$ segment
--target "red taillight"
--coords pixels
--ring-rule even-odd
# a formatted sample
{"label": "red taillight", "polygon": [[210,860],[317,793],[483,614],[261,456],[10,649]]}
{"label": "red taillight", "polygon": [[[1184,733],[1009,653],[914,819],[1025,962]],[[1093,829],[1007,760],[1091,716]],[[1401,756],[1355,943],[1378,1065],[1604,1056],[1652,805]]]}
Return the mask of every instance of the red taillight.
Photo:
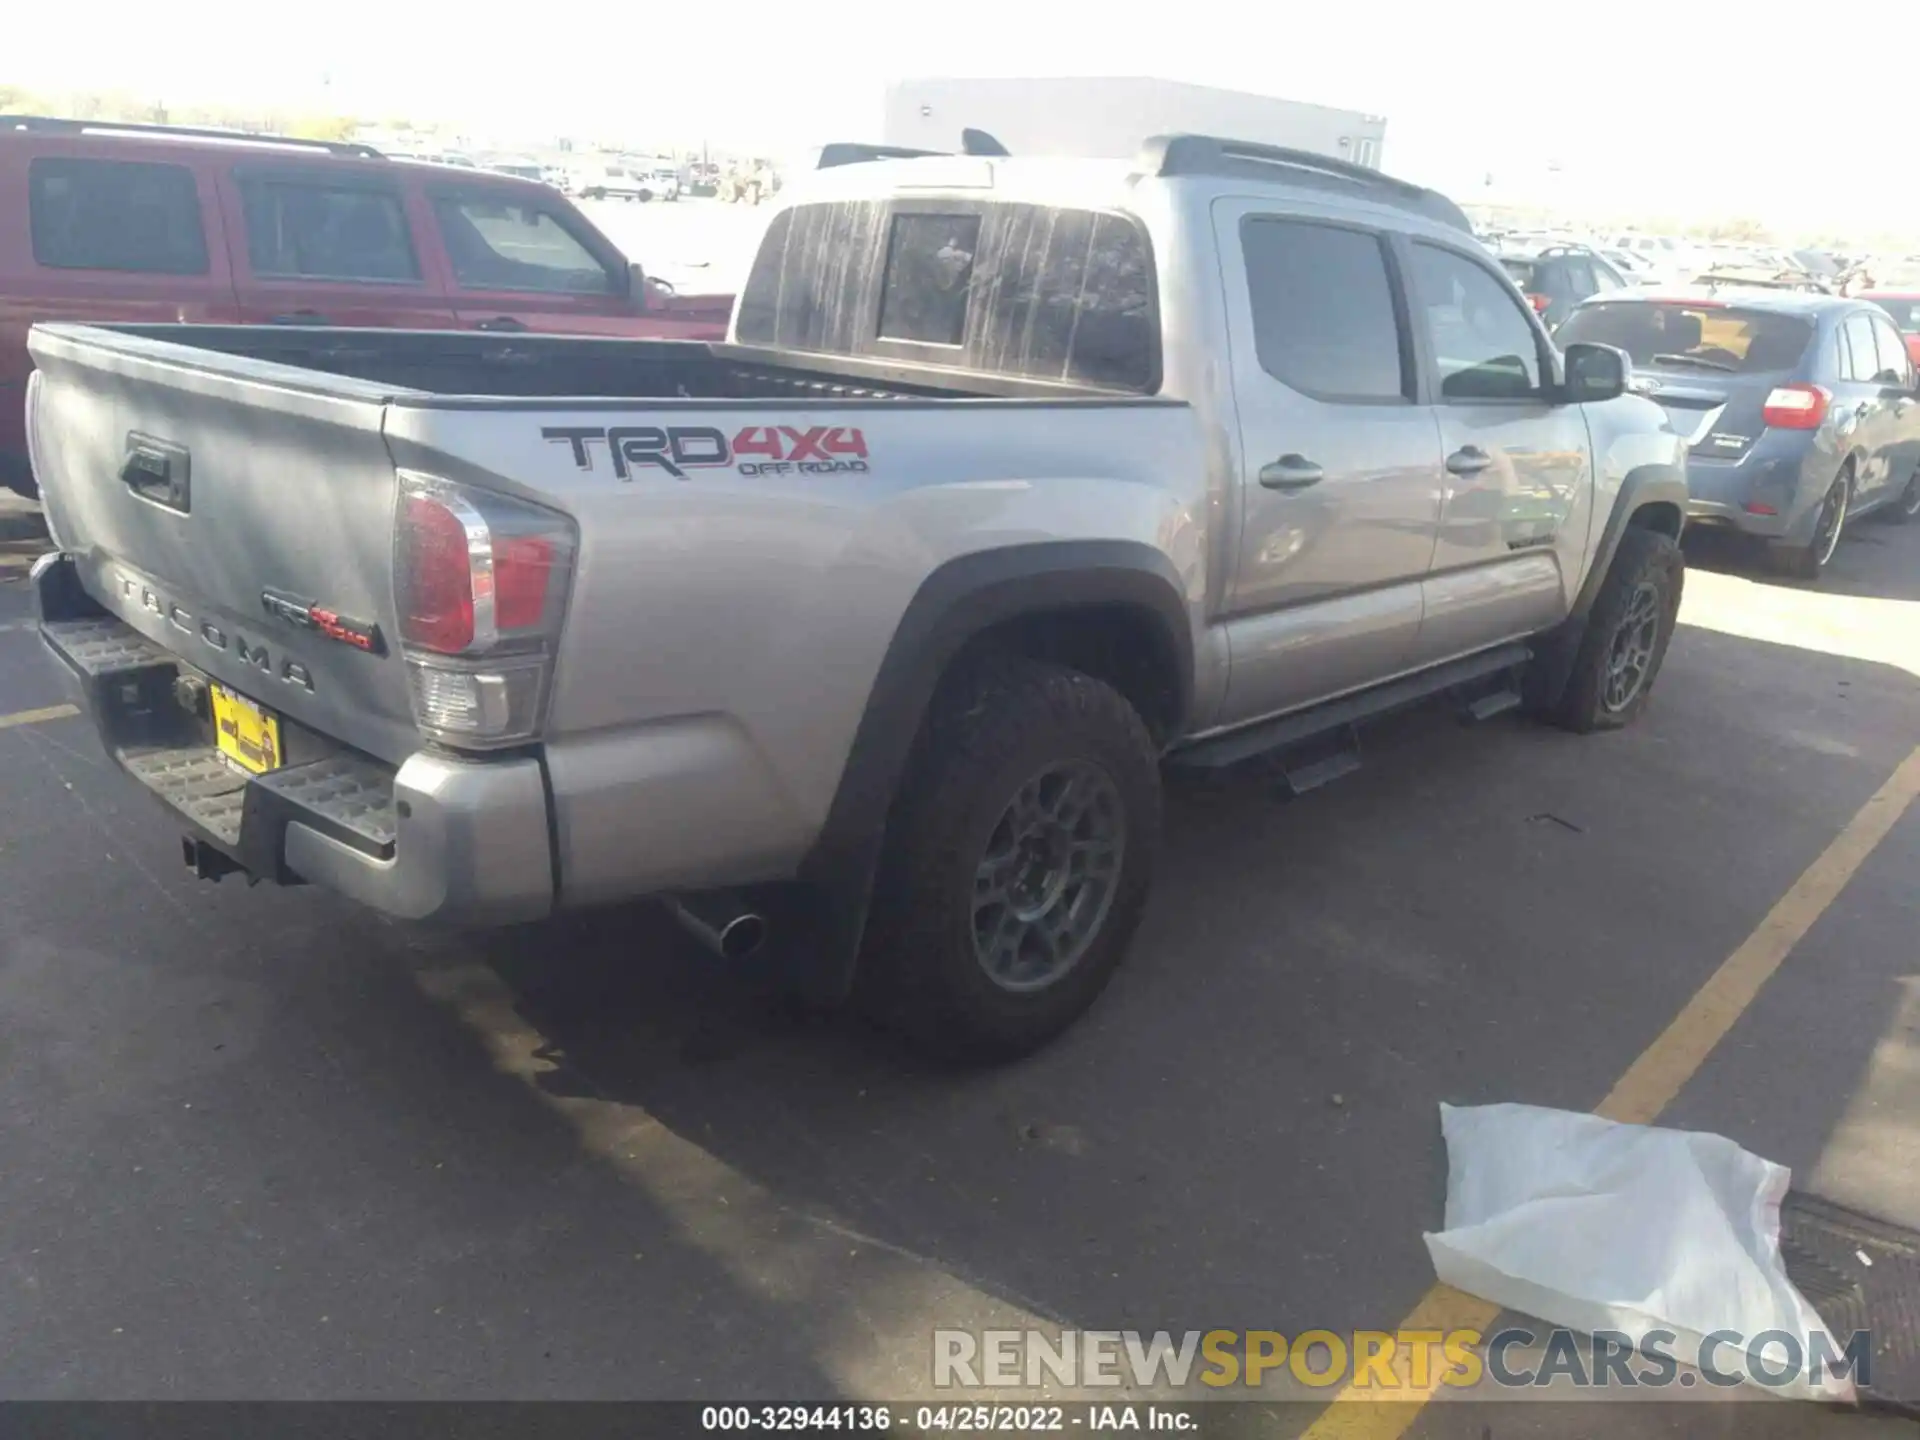
{"label": "red taillight", "polygon": [[472,563],[467,525],[441,500],[431,495],[415,494],[405,497],[398,558],[402,593],[399,597],[401,639],[443,654],[459,653],[472,645],[475,637]]}
{"label": "red taillight", "polygon": [[516,537],[497,543],[493,556],[496,625],[502,630],[520,630],[540,625],[545,610],[554,560],[554,545],[546,539],[535,537]]}
{"label": "red taillight", "polygon": [[1769,427],[1793,430],[1809,430],[1818,428],[1825,419],[1831,399],[1829,392],[1815,384],[1793,384],[1774,388],[1767,397],[1762,410],[1763,423]]}
{"label": "red taillight", "polygon": [[403,470],[395,540],[395,587],[400,633],[418,728],[429,738],[455,747],[486,750],[537,738],[543,724],[549,678],[564,613],[578,535],[567,516],[497,493]]}
{"label": "red taillight", "polygon": [[1536,313],[1543,314],[1548,310],[1551,304],[1551,300],[1549,296],[1537,293],[1529,293],[1525,296]]}

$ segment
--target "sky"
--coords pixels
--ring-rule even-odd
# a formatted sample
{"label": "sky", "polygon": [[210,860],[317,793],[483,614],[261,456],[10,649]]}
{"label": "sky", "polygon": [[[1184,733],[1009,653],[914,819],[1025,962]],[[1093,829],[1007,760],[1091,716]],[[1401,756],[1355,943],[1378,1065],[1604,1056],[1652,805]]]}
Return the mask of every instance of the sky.
{"label": "sky", "polygon": [[1893,1],[1843,9],[1798,44],[1780,38],[1814,11],[1750,0],[1667,0],[1663,4],[1466,6],[1444,0],[1259,5],[1258,0],[1182,0],[1177,4],[980,0],[949,6],[855,0],[657,6],[578,0],[531,6],[343,0],[303,8],[217,0],[30,5],[9,17],[0,81],[41,89],[129,89],[178,102],[270,104],[383,118],[394,115],[532,134],[607,133],[784,155],[832,139],[878,139],[885,85],[917,76],[1155,75],[1386,115],[1384,169],[1470,199],[1524,199],[1706,218],[1744,215],[1774,223],[1920,229],[1920,188],[1909,178],[1916,125],[1909,59],[1920,52],[1920,5]]}

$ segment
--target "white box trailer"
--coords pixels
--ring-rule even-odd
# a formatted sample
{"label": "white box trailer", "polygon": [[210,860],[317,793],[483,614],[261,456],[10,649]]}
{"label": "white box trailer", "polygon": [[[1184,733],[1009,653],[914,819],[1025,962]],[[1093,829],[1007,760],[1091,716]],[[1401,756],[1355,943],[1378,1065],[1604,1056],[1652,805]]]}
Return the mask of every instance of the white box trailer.
{"label": "white box trailer", "polygon": [[920,150],[959,151],[962,129],[985,130],[1015,155],[1038,154],[1094,158],[1132,158],[1146,138],[1158,134],[1193,133],[1292,147],[1379,169],[1385,129],[1384,117],[1266,96],[1146,77],[1028,79],[945,78],[904,80],[885,93],[884,144]]}

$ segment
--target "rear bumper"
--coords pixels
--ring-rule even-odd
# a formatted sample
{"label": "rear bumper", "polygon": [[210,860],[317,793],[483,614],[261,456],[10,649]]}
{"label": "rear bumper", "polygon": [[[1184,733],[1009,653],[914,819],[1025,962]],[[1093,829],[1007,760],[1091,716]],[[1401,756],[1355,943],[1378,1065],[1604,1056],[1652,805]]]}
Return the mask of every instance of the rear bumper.
{"label": "rear bumper", "polygon": [[184,830],[190,856],[203,846],[259,878],[281,883],[313,882],[399,918],[485,924],[518,922],[549,914],[555,901],[547,790],[538,759],[523,757],[469,763],[429,752],[415,753],[396,768],[325,740],[307,749],[308,758],[263,775],[248,776],[231,767],[214,746],[210,726],[175,699],[175,682],[187,668],[174,656],[97,607],[80,589],[70,562],[51,556],[35,572],[42,640],[64,679],[71,701],[92,719],[109,756],[160,803]]}
{"label": "rear bumper", "polygon": [[1822,465],[1809,436],[1769,430],[1757,439],[1749,453],[1735,462],[1693,454],[1688,463],[1689,502],[1689,520],[1732,528],[1761,538],[1808,540],[1825,488],[1812,480]]}

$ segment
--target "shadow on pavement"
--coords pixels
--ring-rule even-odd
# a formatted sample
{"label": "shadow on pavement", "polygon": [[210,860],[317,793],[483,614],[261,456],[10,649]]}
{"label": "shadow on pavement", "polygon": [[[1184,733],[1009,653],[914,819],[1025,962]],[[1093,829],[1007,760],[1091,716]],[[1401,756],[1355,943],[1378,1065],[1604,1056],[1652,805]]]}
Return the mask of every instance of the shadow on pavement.
{"label": "shadow on pavement", "polygon": [[1762,545],[1727,529],[1699,526],[1688,531],[1684,545],[1690,566],[1734,576],[1787,590],[1863,598],[1920,602],[1920,524],[1899,525],[1887,520],[1884,510],[1849,525],[1834,558],[1818,582],[1805,582],[1786,577],[1772,566]]}
{"label": "shadow on pavement", "polygon": [[[1054,1047],[1014,1067],[970,1074],[927,1067],[852,1019],[809,1017],[723,971],[659,912],[638,907],[476,941],[563,1064],[539,1083],[636,1108],[797,1206],[913,1254],[1027,1311],[1085,1327],[1391,1328],[1432,1275],[1419,1232],[1438,1221],[1445,1175],[1435,1104],[1513,1100],[1586,1109],[1602,1094],[1912,748],[1915,677],[1881,665],[1687,627],[1642,729],[1580,738],[1508,721],[1468,731],[1424,712],[1375,733],[1369,770],[1303,800],[1281,803],[1255,771],[1173,793],[1157,893],[1133,957],[1095,1013]],[[1749,1101],[1724,1130],[1759,1153],[1808,1164],[1838,1120],[1879,1032],[1858,1017],[1882,1004],[1910,949],[1878,933],[1852,964],[1846,1002],[1800,1032],[1819,1047],[1803,1066],[1735,1055]],[[1762,1099],[1776,1084],[1796,1093],[1786,1119]]]}

